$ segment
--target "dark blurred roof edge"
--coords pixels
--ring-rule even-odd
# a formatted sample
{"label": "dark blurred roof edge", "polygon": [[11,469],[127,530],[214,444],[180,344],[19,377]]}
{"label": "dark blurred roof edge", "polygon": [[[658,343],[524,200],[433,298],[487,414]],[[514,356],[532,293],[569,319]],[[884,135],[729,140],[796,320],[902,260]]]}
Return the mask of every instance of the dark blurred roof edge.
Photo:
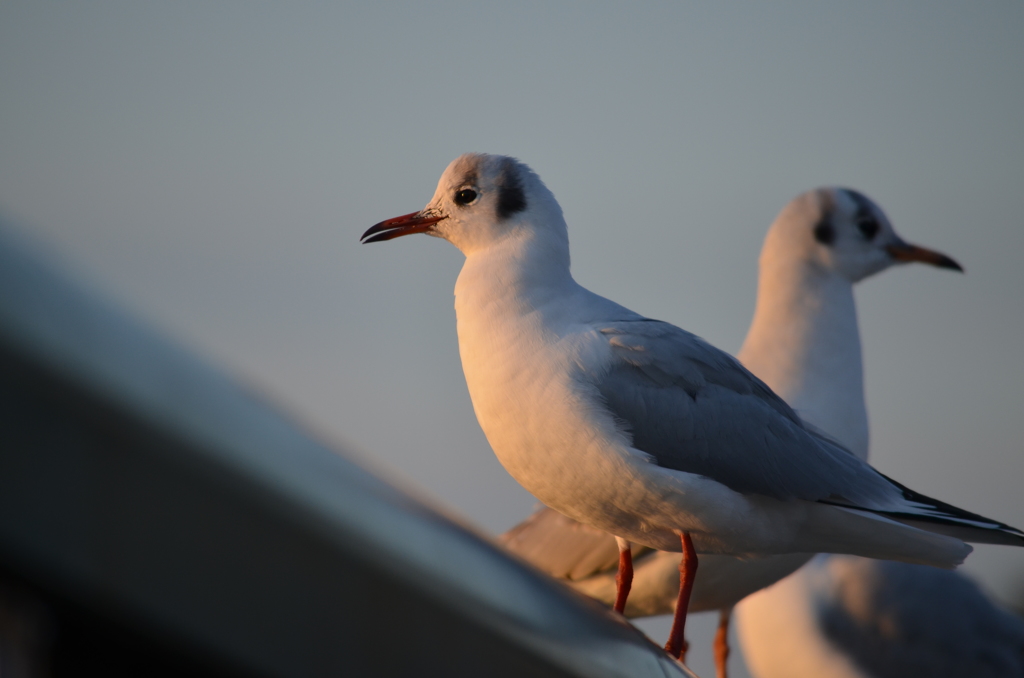
{"label": "dark blurred roof edge", "polygon": [[680,676],[689,674],[635,630],[604,609],[531,570],[474,533],[407,496],[310,437],[266,402],[64,276],[0,221],[0,493],[0,566],[32,585],[153,633],[254,675],[424,675]]}

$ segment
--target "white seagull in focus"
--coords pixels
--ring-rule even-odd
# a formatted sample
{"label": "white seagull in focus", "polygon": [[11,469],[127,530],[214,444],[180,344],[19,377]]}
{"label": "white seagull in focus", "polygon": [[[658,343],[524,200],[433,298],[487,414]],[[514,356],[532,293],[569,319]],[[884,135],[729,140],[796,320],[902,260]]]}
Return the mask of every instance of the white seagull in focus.
{"label": "white seagull in focus", "polygon": [[423,210],[375,224],[363,234],[364,243],[424,232],[448,240],[467,256],[455,288],[459,350],[475,413],[487,439],[506,470],[540,501],[573,519],[615,535],[620,549],[620,606],[625,604],[630,580],[630,543],[683,553],[675,623],[665,650],[680,655],[689,594],[697,570],[697,552],[751,557],[796,552],[834,552],[948,567],[957,566],[971,550],[962,540],[1024,545],[1024,532],[923,496],[885,477],[832,440],[809,426],[780,398],[729,355],[671,324],[646,318],[580,287],[570,275],[567,227],[555,197],[529,168],[510,157],[467,153],[453,161],[442,175],[433,198]]}

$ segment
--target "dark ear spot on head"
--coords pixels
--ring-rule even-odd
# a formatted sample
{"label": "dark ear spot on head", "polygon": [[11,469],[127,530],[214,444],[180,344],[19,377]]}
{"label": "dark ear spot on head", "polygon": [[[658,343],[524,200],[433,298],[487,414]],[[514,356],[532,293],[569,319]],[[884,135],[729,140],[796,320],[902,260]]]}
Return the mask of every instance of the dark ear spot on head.
{"label": "dark ear spot on head", "polygon": [[829,246],[834,242],[835,236],[835,232],[834,228],[827,218],[821,220],[814,228],[814,235],[816,240],[821,243]]}
{"label": "dark ear spot on head", "polygon": [[496,184],[498,189],[497,212],[499,219],[505,220],[517,213],[525,210],[527,206],[525,195],[515,164],[510,158],[503,162]]}
{"label": "dark ear spot on head", "polygon": [[856,205],[856,211],[854,217],[855,223],[865,239],[872,240],[877,234],[880,229],[880,225],[874,213],[871,201],[865,196],[857,191],[850,189],[844,189],[846,193]]}

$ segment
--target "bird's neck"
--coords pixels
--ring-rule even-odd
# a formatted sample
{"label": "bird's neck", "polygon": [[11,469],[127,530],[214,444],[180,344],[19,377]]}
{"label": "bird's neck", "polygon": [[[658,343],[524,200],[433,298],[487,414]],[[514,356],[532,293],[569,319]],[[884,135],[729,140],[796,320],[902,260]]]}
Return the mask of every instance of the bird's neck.
{"label": "bird's neck", "polygon": [[568,243],[562,239],[544,234],[526,232],[509,237],[487,248],[468,254],[455,288],[457,313],[471,309],[473,314],[480,318],[497,313],[508,318],[523,313],[531,313],[565,297],[567,292],[577,287],[570,273]]}
{"label": "bird's neck", "polygon": [[742,363],[789,403],[807,421],[836,439],[862,459],[866,459],[868,450],[868,424],[864,397],[861,347],[852,282],[812,264],[763,259],[761,265],[755,314],[745,342],[738,356]]}
{"label": "bird's neck", "polygon": [[478,421],[502,464],[517,478],[525,471],[516,464],[526,458],[517,453],[529,447],[523,435],[539,426],[528,404],[543,400],[546,386],[557,371],[558,352],[552,349],[574,310],[578,287],[569,273],[568,252],[549,251],[537,243],[508,241],[468,254],[455,287],[455,304],[459,350],[468,389]]}

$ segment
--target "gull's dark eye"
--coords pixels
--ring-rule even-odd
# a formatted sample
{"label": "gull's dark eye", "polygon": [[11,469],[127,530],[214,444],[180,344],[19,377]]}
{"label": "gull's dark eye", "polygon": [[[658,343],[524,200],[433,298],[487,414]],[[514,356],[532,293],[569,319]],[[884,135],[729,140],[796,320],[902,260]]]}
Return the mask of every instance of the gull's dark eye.
{"label": "gull's dark eye", "polygon": [[467,205],[475,201],[478,195],[475,190],[466,188],[468,189],[462,189],[456,192],[454,199],[455,203],[461,206]]}
{"label": "gull's dark eye", "polygon": [[880,228],[878,221],[873,218],[867,218],[857,222],[857,226],[860,231],[867,240],[872,240],[877,234]]}

